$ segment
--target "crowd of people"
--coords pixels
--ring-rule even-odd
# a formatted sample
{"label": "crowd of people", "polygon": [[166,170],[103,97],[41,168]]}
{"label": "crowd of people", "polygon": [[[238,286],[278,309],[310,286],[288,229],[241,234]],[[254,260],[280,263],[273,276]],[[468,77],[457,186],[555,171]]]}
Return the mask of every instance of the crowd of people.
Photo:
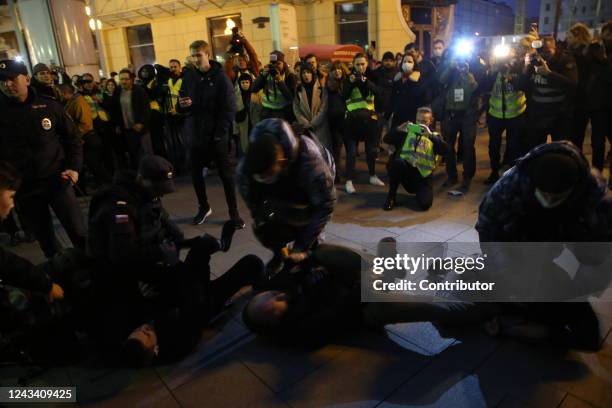
{"label": "crowd of people", "polygon": [[[256,293],[243,310],[244,322],[257,333],[305,339],[318,333],[358,326],[376,327],[400,321],[431,321],[442,324],[486,323],[489,332],[551,342],[589,350],[600,348],[599,322],[588,302],[563,305],[565,313],[551,313],[550,305],[407,302],[382,304],[360,303],[362,256],[349,249],[322,243],[321,233],[332,217],[337,198],[336,184],[340,182],[347,194],[356,194],[356,161],[359,143],[363,142],[370,185],[386,186],[376,172],[376,161],[387,156],[388,195],[382,209],[393,210],[400,183],[426,212],[433,205],[433,173],[443,159],[448,177],[442,186],[457,194],[467,194],[476,171],[475,143],[481,116],[486,115],[491,173],[485,182],[492,186],[482,203],[476,228],[482,241],[612,241],[612,206],[604,177],[606,139],[612,139],[612,22],[607,22],[596,39],[582,23],[571,27],[563,44],[533,31],[518,43],[490,52],[460,40],[448,45],[436,39],[431,59],[410,43],[399,57],[387,51],[379,62],[357,53],[351,63],[320,64],[315,55],[304,56],[291,70],[282,51],[273,51],[263,66],[248,40],[236,30],[224,65],[214,60],[208,42],[193,41],[186,61],[170,60],[169,67],[145,65],[136,73],[128,67],[97,82],[90,73],[69,78],[54,66],[34,65],[31,78],[24,64],[11,60],[0,61],[0,217],[9,229],[16,230],[15,212],[23,228],[37,240],[48,261],[39,266],[0,248],[0,353],[12,347],[48,357],[50,345],[72,345],[83,332],[125,363],[140,365],[176,357],[192,349],[202,329],[241,287],[251,285]],[[208,234],[187,239],[163,206],[161,197],[174,191],[175,176],[189,171],[199,206],[192,223],[203,224],[212,213],[205,181],[214,168],[223,185],[229,216],[218,238]],[[212,254],[229,251],[234,232],[246,226],[238,210],[237,189],[251,212],[255,237],[274,254],[266,265],[255,255],[246,255],[225,273],[209,269]],[[64,251],[57,241],[50,208],[66,231],[74,248]],[[76,197],[86,193],[92,181],[95,185],[86,222]],[[502,319],[511,313],[532,317],[506,333]],[[591,126],[592,163],[582,152],[588,122]],[[30,293],[16,306],[10,286]],[[30,333],[54,327],[43,338]],[[65,311],[50,307],[58,303],[71,305]],[[460,184],[457,166],[460,161],[464,170]],[[504,131],[506,135],[504,158],[501,154]]]}

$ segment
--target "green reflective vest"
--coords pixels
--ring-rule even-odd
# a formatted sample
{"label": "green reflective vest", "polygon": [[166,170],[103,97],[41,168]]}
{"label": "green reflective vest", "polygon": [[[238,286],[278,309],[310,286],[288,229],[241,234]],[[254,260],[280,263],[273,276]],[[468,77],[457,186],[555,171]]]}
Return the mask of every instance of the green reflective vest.
{"label": "green reflective vest", "polygon": [[84,95],[85,100],[87,101],[90,107],[92,114],[92,119],[101,118],[99,119],[105,122],[110,121],[108,115],[101,105],[101,102],[103,98],[101,94],[94,95]]}
{"label": "green reflective vest", "polygon": [[362,95],[358,87],[354,87],[349,98],[346,102],[347,110],[350,112],[360,109],[366,109],[371,111],[375,111],[374,102],[374,96],[371,92],[365,99]]}
{"label": "green reflective vest", "polygon": [[[268,83],[268,88],[263,92],[262,103],[262,107],[273,110],[281,110],[285,108],[289,103],[284,96],[277,85],[275,84],[272,78],[267,79]],[[282,80],[284,81],[284,76]]]}
{"label": "green reflective vest", "polygon": [[422,177],[427,177],[432,173],[436,165],[434,146],[433,142],[425,135],[418,135],[408,130],[407,136],[400,152],[400,158],[406,160],[409,164],[418,169]]}
{"label": "green reflective vest", "polygon": [[515,90],[513,86],[504,79],[501,73],[498,74],[490,96],[489,103],[489,114],[494,117],[500,119],[510,119],[520,116],[526,109],[526,97],[524,92]]}

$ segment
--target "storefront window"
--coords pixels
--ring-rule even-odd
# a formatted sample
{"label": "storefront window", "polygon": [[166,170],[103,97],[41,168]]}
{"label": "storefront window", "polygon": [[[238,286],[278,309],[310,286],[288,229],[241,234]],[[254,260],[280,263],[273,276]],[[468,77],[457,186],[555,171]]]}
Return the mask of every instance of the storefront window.
{"label": "storefront window", "polygon": [[360,2],[337,3],[335,6],[335,11],[337,26],[337,42],[340,44],[355,44],[364,47],[368,44],[368,1],[358,1]]}
{"label": "storefront window", "polygon": [[236,15],[229,15],[211,18],[209,20],[209,26],[211,42],[211,46],[214,58],[221,63],[225,63],[226,55],[232,35],[232,28],[237,27],[242,30],[241,16],[238,14]]}
{"label": "storefront window", "polygon": [[146,64],[154,64],[156,59],[151,28],[150,24],[144,24],[135,26],[127,27],[126,31],[131,62],[136,72],[137,72],[140,67]]}

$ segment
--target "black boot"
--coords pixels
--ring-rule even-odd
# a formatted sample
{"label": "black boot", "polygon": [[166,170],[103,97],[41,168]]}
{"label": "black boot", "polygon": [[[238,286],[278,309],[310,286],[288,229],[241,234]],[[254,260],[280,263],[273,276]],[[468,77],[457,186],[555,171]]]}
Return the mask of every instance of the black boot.
{"label": "black boot", "polygon": [[491,185],[495,184],[500,177],[499,176],[499,171],[497,170],[493,170],[490,175],[484,182],[485,185]]}
{"label": "black boot", "polygon": [[395,207],[395,203],[396,199],[395,200],[395,195],[390,193],[387,197],[384,205],[383,208],[384,211],[390,211]]}

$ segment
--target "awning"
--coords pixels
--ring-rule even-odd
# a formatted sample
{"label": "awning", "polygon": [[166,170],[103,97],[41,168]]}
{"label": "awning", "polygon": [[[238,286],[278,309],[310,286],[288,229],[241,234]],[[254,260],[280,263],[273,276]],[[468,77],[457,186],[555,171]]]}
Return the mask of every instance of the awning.
{"label": "awning", "polygon": [[349,45],[336,45],[314,44],[299,45],[299,54],[300,58],[304,58],[307,54],[314,54],[320,60],[324,60],[348,62],[352,61],[355,54],[364,53],[364,49],[360,46],[348,44]]}

